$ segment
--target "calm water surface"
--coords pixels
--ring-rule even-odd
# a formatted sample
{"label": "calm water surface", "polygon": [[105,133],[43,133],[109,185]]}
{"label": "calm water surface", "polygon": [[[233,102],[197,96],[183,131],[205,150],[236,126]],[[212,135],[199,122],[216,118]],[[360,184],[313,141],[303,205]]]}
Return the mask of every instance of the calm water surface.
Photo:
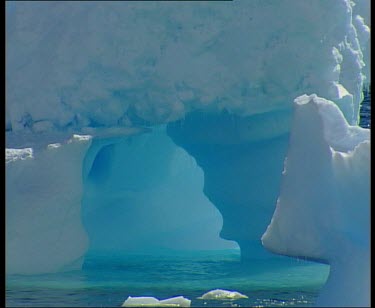
{"label": "calm water surface", "polygon": [[[30,276],[11,275],[7,277],[6,292],[6,306],[21,306],[25,307],[38,306],[52,307],[57,306],[90,306],[101,307],[120,306],[128,296],[152,296],[162,299],[182,295],[192,300],[192,307],[205,306],[209,307],[290,306],[311,306],[328,275],[329,266],[302,261],[289,258],[276,258],[264,261],[254,260],[246,264],[241,264],[239,250],[226,250],[228,251],[187,253],[183,255],[158,256],[152,255],[106,256],[94,254],[87,256],[83,270],[66,273]],[[212,301],[195,299],[204,293],[217,288],[236,290],[246,295],[250,298],[233,301]]]}

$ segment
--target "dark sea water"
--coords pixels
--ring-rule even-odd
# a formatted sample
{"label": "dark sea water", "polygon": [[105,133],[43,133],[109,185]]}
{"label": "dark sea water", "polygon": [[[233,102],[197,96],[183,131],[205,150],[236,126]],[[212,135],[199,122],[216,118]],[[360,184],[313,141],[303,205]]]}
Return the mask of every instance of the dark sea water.
{"label": "dark sea water", "polygon": [[360,112],[360,121],[359,125],[364,128],[371,128],[371,91],[369,86],[364,92],[364,99],[361,105]]}
{"label": "dark sea water", "polygon": [[[119,307],[125,301],[128,296],[151,296],[161,299],[182,295],[192,301],[192,307],[239,307],[312,306],[320,289],[326,280],[329,272],[329,266],[288,258],[277,257],[266,261],[253,260],[245,264],[241,264],[239,250],[227,250],[210,252],[192,252],[165,256],[159,255],[143,255],[113,256],[93,254],[86,256],[84,267],[82,271],[30,276],[12,275],[6,277],[6,307]],[[250,298],[233,301],[210,301],[197,299],[201,294],[216,288],[239,291]],[[365,98],[360,111],[360,127],[371,128],[371,110],[370,89],[365,94]]]}

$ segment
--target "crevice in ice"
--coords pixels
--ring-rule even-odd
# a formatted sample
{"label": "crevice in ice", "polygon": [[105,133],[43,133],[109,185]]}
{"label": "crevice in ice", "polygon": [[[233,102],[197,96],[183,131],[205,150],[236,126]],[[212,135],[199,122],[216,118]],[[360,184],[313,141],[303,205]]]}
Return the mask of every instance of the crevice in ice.
{"label": "crevice in ice", "polygon": [[112,143],[111,145],[107,145],[102,147],[96,156],[89,173],[88,176],[91,180],[98,184],[95,185],[100,185],[104,183],[109,178],[111,170],[111,159],[113,155],[114,146]]}

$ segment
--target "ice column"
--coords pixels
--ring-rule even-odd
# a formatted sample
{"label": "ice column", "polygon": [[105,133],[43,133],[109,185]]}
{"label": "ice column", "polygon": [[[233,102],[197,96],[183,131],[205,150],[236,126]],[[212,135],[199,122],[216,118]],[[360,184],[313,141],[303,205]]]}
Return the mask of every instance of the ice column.
{"label": "ice column", "polygon": [[277,206],[271,222],[262,238],[264,246],[271,251],[279,254],[322,261],[331,264],[330,275],[317,301],[317,306],[368,306],[370,302],[370,245],[369,241],[370,221],[370,139],[370,130],[348,125],[342,113],[334,103],[313,95],[305,95],[295,99],[295,109],[287,157],[285,163]]}

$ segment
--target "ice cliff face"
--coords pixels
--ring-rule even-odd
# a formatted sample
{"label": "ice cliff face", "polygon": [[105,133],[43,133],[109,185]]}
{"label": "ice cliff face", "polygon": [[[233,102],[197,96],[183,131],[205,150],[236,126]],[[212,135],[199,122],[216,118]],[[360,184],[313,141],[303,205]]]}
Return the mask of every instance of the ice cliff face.
{"label": "ice cliff face", "polygon": [[67,265],[69,269],[80,268],[83,260],[83,255],[88,247],[88,239],[81,223],[82,173],[82,162],[91,143],[91,137],[75,135],[63,144],[50,144],[44,148],[7,149],[6,155],[6,273],[33,274],[49,272],[55,272]]}
{"label": "ice cliff face", "polygon": [[[253,256],[266,257],[260,239],[271,219],[279,195],[285,156],[293,151],[287,144],[297,131],[292,128],[293,100],[300,95],[313,93],[334,102],[350,125],[357,126],[364,79],[369,80],[369,54],[368,1],[326,0],[242,1],[228,2],[180,3],[146,2],[7,2],[6,37],[6,94],[7,168],[7,255],[16,256],[22,247],[38,247],[38,252],[49,256],[50,266],[44,267],[46,259],[7,257],[7,273],[34,273],[57,270],[76,262],[86,249],[87,243],[78,213],[89,201],[94,199],[109,203],[117,201],[105,199],[109,179],[123,181],[124,185],[115,185],[110,194],[136,202],[140,200],[134,191],[153,181],[152,175],[137,186],[119,173],[136,174],[133,164],[113,164],[110,171],[101,169],[111,157],[124,158],[131,154],[122,137],[138,133],[159,124],[167,124],[167,135],[193,157],[204,173],[204,193],[223,215],[222,237],[239,242],[243,257]],[[34,207],[45,213],[32,220],[17,233],[22,214],[30,199]],[[345,161],[336,158],[334,171],[326,181],[339,179],[339,171],[345,180],[337,186],[348,187]],[[75,133],[94,137],[74,150],[66,141]],[[71,208],[75,208],[75,226],[67,229],[59,224],[61,213],[68,215]],[[60,242],[70,248],[65,253],[58,244],[50,254],[47,242],[59,242],[65,235],[78,245]],[[308,250],[298,255],[331,261],[325,254],[315,254]],[[172,141],[165,136],[155,138],[155,148],[161,148]],[[21,195],[19,187],[28,187],[34,178],[40,179],[40,188],[25,189]],[[335,221],[335,227],[347,230],[346,216]],[[329,143],[337,152],[347,145],[345,137],[342,143]],[[138,146],[139,156],[147,158],[148,147]],[[68,186],[48,181],[48,177],[69,181]],[[56,232],[46,234],[39,226],[54,226]],[[275,252],[295,255],[292,251],[273,248]],[[314,152],[329,151],[319,143]],[[346,132],[346,125],[339,125],[338,131]],[[328,137],[331,129],[329,125],[324,130]],[[52,168],[43,167],[46,162],[56,167]],[[55,192],[56,196],[47,196],[48,191]],[[59,187],[73,191],[57,191]],[[323,129],[319,126],[316,139]],[[62,146],[47,146],[57,142]],[[320,168],[328,162],[322,159]],[[126,195],[123,190],[134,190]]]}

